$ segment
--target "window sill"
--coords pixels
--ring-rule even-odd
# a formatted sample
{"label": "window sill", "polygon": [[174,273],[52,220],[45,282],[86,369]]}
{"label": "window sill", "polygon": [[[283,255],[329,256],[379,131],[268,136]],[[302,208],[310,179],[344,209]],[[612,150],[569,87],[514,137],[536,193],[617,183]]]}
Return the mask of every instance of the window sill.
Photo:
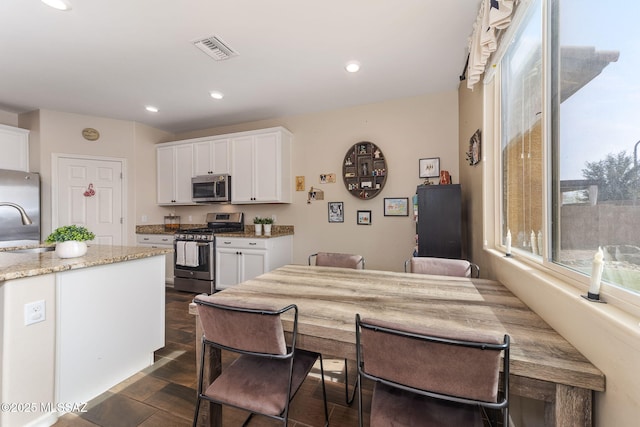
{"label": "window sill", "polygon": [[[603,304],[591,302],[580,296],[587,293],[581,290],[584,286],[573,281],[523,257],[505,257],[503,252],[493,249],[485,249],[496,278],[570,342],[589,357],[584,347],[588,348],[594,344],[590,341],[592,334],[604,329],[603,333],[618,335],[620,339],[627,340],[631,337],[637,339],[640,347],[640,316],[636,313],[624,311],[614,303]],[[603,300],[610,302],[605,294]]]}

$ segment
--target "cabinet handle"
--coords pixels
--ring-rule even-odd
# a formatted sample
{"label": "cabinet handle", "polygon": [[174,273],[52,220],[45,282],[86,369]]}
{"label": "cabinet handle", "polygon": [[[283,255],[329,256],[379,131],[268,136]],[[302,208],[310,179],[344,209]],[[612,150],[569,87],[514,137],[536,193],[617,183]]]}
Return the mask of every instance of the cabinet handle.
{"label": "cabinet handle", "polygon": [[223,241],[223,244],[227,245],[232,243],[228,241]]}
{"label": "cabinet handle", "polygon": [[257,242],[249,242],[249,245],[257,245]]}
{"label": "cabinet handle", "polygon": [[143,238],[144,241],[148,241],[151,239],[149,238]]}

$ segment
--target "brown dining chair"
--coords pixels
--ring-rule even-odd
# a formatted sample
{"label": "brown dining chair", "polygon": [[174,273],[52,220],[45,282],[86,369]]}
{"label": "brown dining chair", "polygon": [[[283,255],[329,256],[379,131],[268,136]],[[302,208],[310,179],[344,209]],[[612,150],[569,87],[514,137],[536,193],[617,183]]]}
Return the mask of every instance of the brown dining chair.
{"label": "brown dining chair", "polygon": [[[307,264],[312,265],[312,259],[315,258],[315,266],[342,267],[340,268],[365,269],[365,260],[363,256],[354,254],[320,252],[309,255]],[[352,404],[355,397],[356,388],[355,386],[350,396],[349,390],[348,371],[348,360],[344,358],[345,384],[345,400],[348,405]]]}
{"label": "brown dining chair", "polygon": [[[290,403],[318,359],[319,361],[324,403],[325,425],[328,426],[328,414],[322,355],[296,348],[298,320],[298,309],[296,305],[291,305],[278,309],[264,305],[251,305],[238,301],[225,301],[215,296],[199,295],[194,298],[203,330],[201,359],[196,406],[193,422],[193,426],[197,426],[200,404],[202,400],[243,409],[251,412],[243,425],[246,425],[255,413],[279,420],[287,427]],[[240,355],[210,384],[203,384],[203,376],[205,361],[205,351],[208,347],[232,352]],[[284,312],[294,322],[290,345],[286,341],[281,316]]]}
{"label": "brown dining chair", "polygon": [[318,252],[308,256],[308,264],[312,266],[312,259],[315,258],[315,265],[320,266],[326,266],[359,269],[364,269],[365,265],[364,257],[360,255],[339,253]]}
{"label": "brown dining chair", "polygon": [[508,335],[501,336],[472,332],[444,332],[423,327],[411,327],[383,320],[362,318],[356,313],[356,334],[359,400],[359,426],[363,426],[362,399],[362,382],[364,378],[374,381],[374,386],[370,414],[370,426],[451,426],[482,427],[486,409],[502,412],[501,422],[508,427],[509,360],[510,339]]}
{"label": "brown dining chair", "polygon": [[450,276],[463,277],[474,277],[478,278],[480,274],[479,266],[466,260],[458,259],[452,259],[432,257],[413,257],[405,261],[405,272]]}

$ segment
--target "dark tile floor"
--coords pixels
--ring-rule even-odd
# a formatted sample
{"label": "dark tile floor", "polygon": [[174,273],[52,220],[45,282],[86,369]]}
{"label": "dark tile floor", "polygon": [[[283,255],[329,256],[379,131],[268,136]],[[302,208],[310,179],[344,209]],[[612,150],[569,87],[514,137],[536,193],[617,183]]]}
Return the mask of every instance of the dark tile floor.
{"label": "dark tile floor", "polygon": [[[166,347],[156,352],[154,364],[121,383],[89,402],[88,411],[82,414],[70,413],[60,417],[54,427],[96,427],[133,427],[140,426],[167,427],[190,426],[193,418],[197,383],[195,363],[195,324],[193,316],[188,314],[188,306],[194,295],[166,288]],[[325,358],[324,363],[331,427],[358,426],[357,401],[350,407],[344,403],[344,364],[342,360]],[[292,402],[289,425],[293,427],[320,426],[324,424],[322,396],[318,369],[309,376]],[[223,407],[223,423],[225,427],[241,426],[248,413],[239,410]],[[256,427],[281,425],[273,420],[258,416],[252,419],[249,426]],[[370,387],[365,387],[363,392],[366,413],[370,402]],[[351,371],[349,377],[352,384],[355,373]],[[230,359],[223,356],[223,362],[228,363]],[[356,364],[350,363],[350,370]]]}

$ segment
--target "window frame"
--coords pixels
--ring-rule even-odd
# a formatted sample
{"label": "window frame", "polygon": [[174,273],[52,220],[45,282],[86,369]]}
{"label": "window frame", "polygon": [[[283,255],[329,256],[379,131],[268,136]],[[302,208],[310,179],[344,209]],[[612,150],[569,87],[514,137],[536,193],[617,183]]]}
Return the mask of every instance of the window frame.
{"label": "window frame", "polygon": [[[553,208],[557,202],[560,182],[557,178],[559,172],[558,149],[559,139],[553,135],[555,128],[552,115],[552,85],[556,83],[551,77],[559,62],[549,60],[558,53],[555,47],[559,45],[551,38],[559,35],[552,30],[558,26],[553,20],[558,18],[557,12],[560,0],[540,0],[542,21],[541,25],[542,37],[542,104],[543,206],[542,232],[545,237],[542,254],[538,255],[512,247],[511,251],[518,261],[535,272],[551,276],[555,280],[571,285],[585,295],[589,287],[590,277],[551,261],[554,233],[549,224],[557,225],[560,221],[553,221],[554,216],[560,213]],[[522,2],[515,15],[512,24],[501,39],[495,57],[489,59],[493,65],[492,72],[486,75],[483,84],[485,89],[483,94],[484,122],[486,141],[494,141],[488,149],[493,150],[491,157],[493,164],[486,164],[484,177],[485,181],[485,218],[494,218],[484,223],[484,236],[492,237],[493,245],[488,239],[485,243],[485,249],[494,249],[505,254],[506,250],[502,234],[502,225],[505,221],[503,208],[503,180],[501,118],[502,59],[517,34],[520,27],[525,24],[535,0]],[[602,300],[633,315],[640,316],[640,295],[627,289],[603,281],[600,288]]]}

